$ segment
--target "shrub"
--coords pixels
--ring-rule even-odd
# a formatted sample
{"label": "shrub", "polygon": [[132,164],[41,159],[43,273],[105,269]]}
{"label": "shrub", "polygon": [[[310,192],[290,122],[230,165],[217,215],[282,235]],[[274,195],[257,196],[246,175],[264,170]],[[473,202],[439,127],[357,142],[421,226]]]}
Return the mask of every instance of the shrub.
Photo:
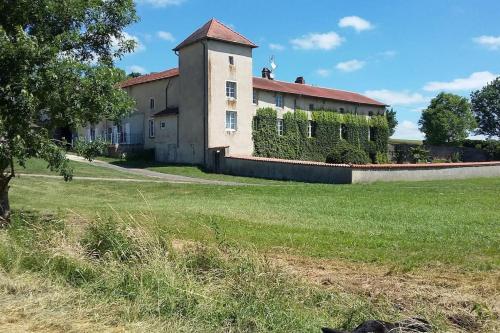
{"label": "shrub", "polygon": [[486,151],[489,160],[494,160],[499,161],[500,159],[500,141],[492,140],[486,140],[482,148]]}
{"label": "shrub", "polygon": [[370,161],[369,157],[366,152],[362,149],[356,146],[352,145],[345,141],[341,141],[340,143],[335,146],[331,152],[327,156],[326,161],[327,163],[344,164],[368,164]]}
{"label": "shrub", "polygon": [[387,164],[389,163],[389,159],[387,153],[379,152],[377,152],[375,158],[375,163],[380,164]]}
{"label": "shrub", "polygon": [[417,146],[415,147],[411,147],[409,151],[413,163],[425,163],[429,161],[430,156],[429,151],[424,148],[421,146]]}
{"label": "shrub", "polygon": [[450,161],[453,163],[457,163],[462,161],[462,154],[459,152],[455,152],[450,155]]}
{"label": "shrub", "polygon": [[105,153],[108,145],[104,140],[99,139],[91,141],[88,141],[81,139],[76,140],[74,148],[76,153],[80,156],[88,160],[88,161],[92,161],[96,157]]}

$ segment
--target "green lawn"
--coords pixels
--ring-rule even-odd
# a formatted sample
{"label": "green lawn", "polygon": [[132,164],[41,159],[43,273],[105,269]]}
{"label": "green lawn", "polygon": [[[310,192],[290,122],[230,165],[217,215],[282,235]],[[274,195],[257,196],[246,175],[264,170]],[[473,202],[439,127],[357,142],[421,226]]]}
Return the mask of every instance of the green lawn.
{"label": "green lawn", "polygon": [[[100,167],[91,165],[86,163],[70,161],[70,165],[74,171],[74,176],[85,177],[92,177],[115,178],[142,178],[142,177],[130,174],[125,172],[121,172]],[[51,171],[47,166],[47,162],[41,159],[29,159],[26,164],[26,169],[18,165],[15,166],[16,173],[33,174],[38,174],[57,175],[57,173]]]}
{"label": "green lawn", "polygon": [[[22,178],[13,180],[11,191],[11,203],[14,209],[33,209],[41,211],[54,211],[69,215],[71,211],[91,217],[97,214],[114,214],[113,210],[138,216],[145,212],[152,212],[160,226],[177,238],[212,241],[224,240],[267,251],[282,251],[325,258],[337,258],[360,262],[374,262],[393,266],[398,269],[410,269],[418,267],[442,265],[467,270],[490,270],[498,268],[500,261],[500,178],[450,181],[383,183],[367,185],[348,185],[294,184],[279,186],[253,186],[245,187],[144,183],[130,183],[78,180],[67,183],[58,180]],[[114,171],[91,169],[97,173]]]}
{"label": "green lawn", "polygon": [[219,174],[211,173],[204,171],[200,166],[173,164],[168,164],[150,161],[128,161],[121,159],[109,157],[99,157],[98,159],[118,166],[134,168],[145,169],[162,173],[198,178],[210,180],[214,180],[245,183],[250,184],[284,184],[284,181],[278,181],[247,177],[243,177]]}

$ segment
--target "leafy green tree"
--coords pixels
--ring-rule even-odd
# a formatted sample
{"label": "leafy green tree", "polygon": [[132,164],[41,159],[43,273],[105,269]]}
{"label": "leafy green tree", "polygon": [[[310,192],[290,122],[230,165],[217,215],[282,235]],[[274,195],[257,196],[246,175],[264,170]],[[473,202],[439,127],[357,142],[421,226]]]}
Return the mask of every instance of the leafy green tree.
{"label": "leafy green tree", "polygon": [[389,137],[393,135],[395,131],[395,129],[398,123],[396,116],[396,112],[392,107],[391,109],[386,111],[386,115],[389,131]]}
{"label": "leafy green tree", "polygon": [[142,74],[138,72],[132,72],[128,74],[127,77],[128,78],[135,78],[141,76],[142,76]]}
{"label": "leafy green tree", "polygon": [[0,224],[9,223],[10,211],[8,194],[10,181],[15,175],[14,167],[17,161],[23,167],[27,159],[37,157],[46,160],[50,169],[58,172],[67,180],[72,179],[72,171],[62,149],[50,138],[54,129],[61,126],[75,127],[89,123],[95,123],[104,118],[116,120],[133,108],[133,101],[116,85],[126,77],[124,72],[114,67],[113,60],[134,49],[135,42],[125,39],[123,28],[137,19],[133,0],[2,0],[0,4]]}
{"label": "leafy green tree", "polygon": [[482,134],[491,137],[495,136],[500,138],[500,76],[492,82],[488,84],[480,90],[473,92],[471,96],[472,111],[478,124],[477,134]]}
{"label": "leafy green tree", "polygon": [[419,121],[420,129],[425,135],[427,143],[434,144],[440,144],[452,142],[459,142],[467,138],[469,132],[476,128],[476,123],[470,108],[470,104],[466,98],[456,95],[448,93],[441,93],[431,100],[430,105],[423,111]]}

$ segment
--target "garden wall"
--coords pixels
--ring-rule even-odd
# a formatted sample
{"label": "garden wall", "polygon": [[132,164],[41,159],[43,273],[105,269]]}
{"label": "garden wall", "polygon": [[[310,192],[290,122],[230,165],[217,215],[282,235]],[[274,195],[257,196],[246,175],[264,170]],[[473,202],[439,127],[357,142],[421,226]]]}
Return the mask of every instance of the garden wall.
{"label": "garden wall", "polygon": [[[440,146],[430,145],[424,145],[423,147],[428,150],[431,157],[436,160],[450,160],[454,154],[459,154],[461,161],[466,162],[481,162],[489,160],[488,154],[484,150],[470,147],[445,146],[445,145]],[[402,144],[388,144],[388,153],[391,160],[396,161],[398,160],[396,150],[406,152],[402,162],[411,163],[411,157],[409,152],[411,147],[415,147],[418,145]]]}
{"label": "garden wall", "polygon": [[484,177],[500,177],[500,162],[456,163],[426,164],[411,164],[397,165],[393,164],[381,165],[340,165],[316,162],[245,156],[227,156],[222,158],[218,172],[239,176],[245,176],[271,179],[321,183],[342,184],[396,181],[408,181],[475,178]]}

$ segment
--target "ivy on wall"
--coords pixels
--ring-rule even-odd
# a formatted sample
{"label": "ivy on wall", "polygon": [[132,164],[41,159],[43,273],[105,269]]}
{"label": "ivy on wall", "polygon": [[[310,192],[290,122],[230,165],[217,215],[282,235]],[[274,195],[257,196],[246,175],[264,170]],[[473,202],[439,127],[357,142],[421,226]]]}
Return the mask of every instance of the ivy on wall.
{"label": "ivy on wall", "polygon": [[369,118],[363,116],[320,110],[312,112],[312,137],[308,137],[308,130],[309,122],[305,111],[286,112],[283,117],[284,129],[283,135],[278,135],[277,126],[277,111],[271,108],[259,108],[254,119],[253,128],[254,156],[320,161],[325,161],[327,156],[335,145],[344,140],[365,150],[374,163],[387,163],[387,147],[389,132],[386,118],[382,115]]}

